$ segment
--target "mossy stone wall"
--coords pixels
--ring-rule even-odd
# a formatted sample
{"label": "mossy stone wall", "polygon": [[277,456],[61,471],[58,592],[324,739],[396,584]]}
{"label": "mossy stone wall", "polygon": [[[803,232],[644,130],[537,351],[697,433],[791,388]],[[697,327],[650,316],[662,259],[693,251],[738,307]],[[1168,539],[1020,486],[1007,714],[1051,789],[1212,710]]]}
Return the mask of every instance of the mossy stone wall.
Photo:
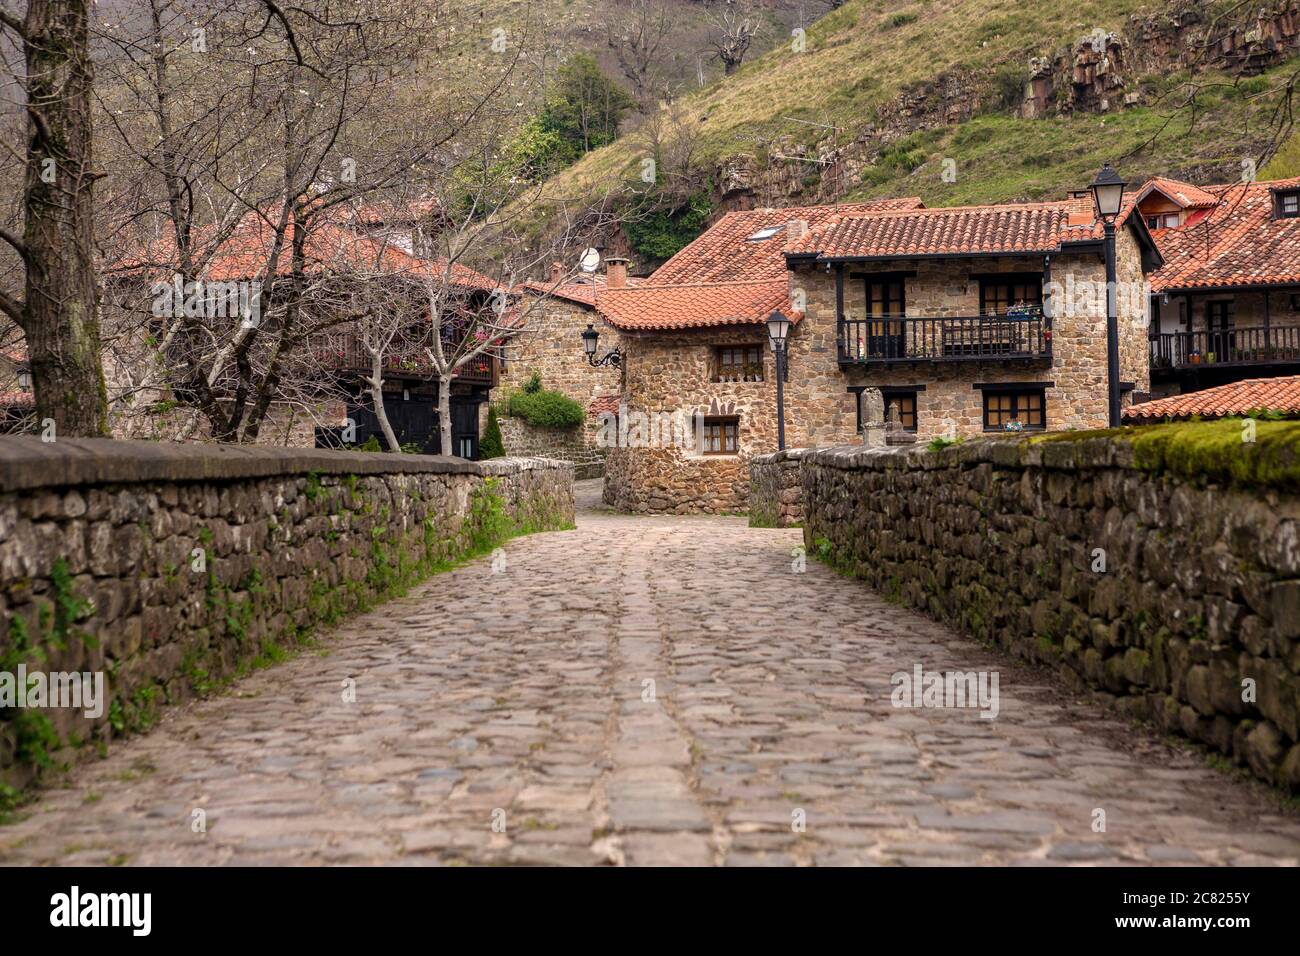
{"label": "mossy stone wall", "polygon": [[541,459],[501,459],[481,463],[431,456],[344,453],[87,440],[42,444],[36,439],[6,439],[0,449],[0,671],[105,672],[107,704],[97,720],[71,708],[0,709],[0,788],[21,788],[46,769],[67,763],[113,737],[149,726],[162,705],[183,702],[257,666],[276,661],[317,627],[367,607],[460,560],[488,551],[514,534],[573,526],[572,464]]}
{"label": "mossy stone wall", "polygon": [[1300,791],[1300,499],[1295,482],[1300,423],[1226,421],[1020,439],[981,440],[942,448],[873,449],[851,446],[807,452],[801,468],[806,546],[839,569],[862,578],[884,595],[1028,659],[1052,666],[1071,682],[1110,694],[1121,711],[1200,741],[1273,783]]}

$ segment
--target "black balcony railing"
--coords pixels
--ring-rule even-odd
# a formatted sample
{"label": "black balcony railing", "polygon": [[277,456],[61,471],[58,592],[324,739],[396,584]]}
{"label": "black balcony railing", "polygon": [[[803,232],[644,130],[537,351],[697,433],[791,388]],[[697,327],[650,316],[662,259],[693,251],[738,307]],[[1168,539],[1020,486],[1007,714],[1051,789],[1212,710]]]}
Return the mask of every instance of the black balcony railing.
{"label": "black balcony railing", "polygon": [[1241,365],[1300,362],[1300,327],[1287,326],[1275,327],[1257,326],[1225,330],[1160,333],[1150,341],[1151,369],[1175,369],[1214,365]]}
{"label": "black balcony railing", "polygon": [[1051,360],[1051,333],[1050,321],[1037,311],[1022,314],[930,317],[884,316],[867,319],[843,319],[839,324],[839,354],[841,363],[933,362],[1029,360]]}

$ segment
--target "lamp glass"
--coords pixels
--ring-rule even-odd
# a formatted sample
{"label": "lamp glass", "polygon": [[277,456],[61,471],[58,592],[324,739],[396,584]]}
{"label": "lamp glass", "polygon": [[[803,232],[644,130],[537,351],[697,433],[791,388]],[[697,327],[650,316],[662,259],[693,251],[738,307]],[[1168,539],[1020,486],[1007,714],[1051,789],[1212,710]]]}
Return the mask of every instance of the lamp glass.
{"label": "lamp glass", "polygon": [[593,325],[589,324],[586,330],[581,333],[585,352],[589,356],[593,356],[596,352],[599,333],[594,329]]}
{"label": "lamp glass", "polygon": [[768,332],[774,349],[783,346],[787,337],[791,321],[779,310],[771,314],[767,321]]}
{"label": "lamp glass", "polygon": [[1119,214],[1126,184],[1113,169],[1107,162],[1090,186],[1099,218],[1111,218]]}

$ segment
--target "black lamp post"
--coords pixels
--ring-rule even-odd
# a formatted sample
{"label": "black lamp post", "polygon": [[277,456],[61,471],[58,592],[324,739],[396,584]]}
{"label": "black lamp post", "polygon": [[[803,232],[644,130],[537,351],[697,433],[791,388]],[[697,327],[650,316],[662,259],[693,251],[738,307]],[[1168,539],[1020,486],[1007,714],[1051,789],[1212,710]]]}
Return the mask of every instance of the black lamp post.
{"label": "black lamp post", "polygon": [[778,450],[785,450],[784,407],[783,387],[785,372],[787,338],[791,322],[780,310],[773,312],[766,321],[771,345],[775,358],[778,429]]}
{"label": "black lamp post", "polygon": [[607,365],[619,367],[621,363],[621,349],[616,347],[602,357],[596,358],[599,332],[595,330],[593,325],[589,323],[586,330],[581,333],[585,355],[590,365],[594,367],[599,367]]}
{"label": "black lamp post", "polygon": [[1107,317],[1107,354],[1109,427],[1120,426],[1119,358],[1116,284],[1117,280],[1116,261],[1115,222],[1120,210],[1126,184],[1107,161],[1090,187],[1098,216],[1104,223]]}

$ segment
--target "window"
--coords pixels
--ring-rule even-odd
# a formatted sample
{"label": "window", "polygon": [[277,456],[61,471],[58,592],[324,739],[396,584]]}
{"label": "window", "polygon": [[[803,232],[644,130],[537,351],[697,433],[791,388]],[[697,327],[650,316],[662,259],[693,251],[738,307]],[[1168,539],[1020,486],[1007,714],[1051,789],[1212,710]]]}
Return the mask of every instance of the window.
{"label": "window", "polygon": [[1179,213],[1166,213],[1168,214],[1151,215],[1146,217],[1146,224],[1149,229],[1154,230],[1169,228],[1177,228],[1179,224]]}
{"label": "window", "polygon": [[980,278],[980,310],[982,315],[1005,315],[1010,308],[1017,306],[1042,307],[1042,276],[1038,274],[1027,274],[1023,275],[1009,274],[1005,276],[986,276]]}
{"label": "window", "polygon": [[744,345],[742,346],[725,346],[717,348],[717,372],[714,380],[718,382],[763,382],[763,347],[759,345]]}
{"label": "window", "polygon": [[904,430],[915,433],[917,429],[917,391],[883,390],[886,423],[893,420],[895,410],[897,410],[898,418]]}
{"label": "window", "polygon": [[1292,191],[1275,193],[1275,213],[1278,218],[1287,218],[1300,216],[1300,191]]}
{"label": "window", "polygon": [[[897,408],[900,423],[904,429],[910,432],[917,432],[918,410],[918,395],[927,388],[922,384],[892,386],[878,386],[881,393],[884,419],[889,422],[892,409]],[[862,393],[866,389],[874,386],[851,386],[847,390],[855,396],[856,429],[860,434],[864,426]]]}
{"label": "window", "polygon": [[716,417],[704,419],[703,454],[708,455],[731,455],[738,453],[738,417],[732,417],[722,418]]}
{"label": "window", "polygon": [[778,225],[763,228],[748,237],[748,241],[756,242],[772,238],[782,231],[782,226]]}
{"label": "window", "polygon": [[899,278],[877,279],[868,278],[865,284],[866,314],[868,318],[866,354],[875,357],[902,357],[904,353],[904,332],[901,320],[906,314],[904,279]]}
{"label": "window", "polygon": [[1011,388],[1007,389],[984,389],[983,394],[984,431],[1035,430],[1045,429],[1045,390],[1041,388]]}

